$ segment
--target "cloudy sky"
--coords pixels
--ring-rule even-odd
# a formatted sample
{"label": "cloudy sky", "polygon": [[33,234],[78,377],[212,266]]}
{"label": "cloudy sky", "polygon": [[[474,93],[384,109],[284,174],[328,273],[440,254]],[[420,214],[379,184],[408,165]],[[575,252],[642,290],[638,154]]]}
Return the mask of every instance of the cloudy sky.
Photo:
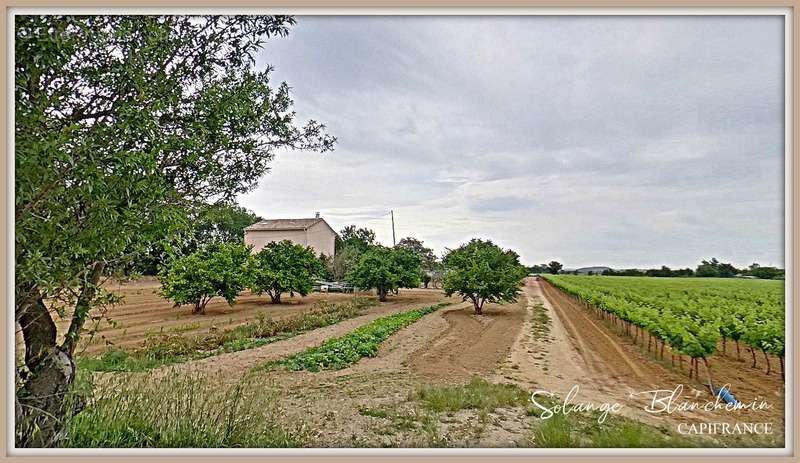
{"label": "cloudy sky", "polygon": [[700,259],[714,256],[743,266],[754,262],[783,266],[784,149],[783,140],[783,17],[320,17],[300,16],[289,37],[269,42],[258,60],[276,66],[274,77],[292,85],[298,116],[323,121],[340,140],[334,153],[281,152],[256,191],[240,197],[240,203],[266,218],[309,217],[317,211],[337,230],[348,224],[371,227],[384,244],[392,244],[389,210],[394,209],[398,239],[413,234],[440,253],[473,237],[488,238],[519,253],[526,264],[558,260],[566,266],[607,265],[618,267],[695,266]]}

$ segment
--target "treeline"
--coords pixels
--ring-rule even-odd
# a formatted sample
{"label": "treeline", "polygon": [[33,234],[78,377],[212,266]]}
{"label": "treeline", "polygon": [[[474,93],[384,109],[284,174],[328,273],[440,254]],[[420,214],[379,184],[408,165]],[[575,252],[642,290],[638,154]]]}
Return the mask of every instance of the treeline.
{"label": "treeline", "polygon": [[[737,268],[729,263],[724,263],[714,258],[702,261],[695,269],[690,268],[674,269],[666,266],[656,269],[638,269],[634,268],[624,269],[607,269],[600,272],[589,271],[582,274],[592,275],[619,276],[657,277],[704,277],[723,278],[746,277],[762,279],[783,279],[785,275],[784,269],[770,266],[765,266],[755,263],[746,268]],[[563,265],[553,260],[548,264],[533,265],[528,267],[529,273],[570,274],[581,274],[578,270],[562,271]]]}

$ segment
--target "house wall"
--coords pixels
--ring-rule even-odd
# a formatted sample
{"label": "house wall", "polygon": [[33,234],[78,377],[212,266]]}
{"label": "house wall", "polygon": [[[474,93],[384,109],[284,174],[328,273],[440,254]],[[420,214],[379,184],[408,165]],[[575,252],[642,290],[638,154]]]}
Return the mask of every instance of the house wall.
{"label": "house wall", "polygon": [[245,245],[252,245],[254,253],[259,251],[270,242],[275,242],[285,240],[289,240],[297,244],[304,246],[308,246],[306,238],[306,232],[302,230],[253,230],[249,231],[245,231]]}
{"label": "house wall", "polygon": [[329,256],[333,256],[335,252],[335,232],[323,222],[318,222],[307,230],[307,239],[308,245],[315,249],[317,254],[321,253]]}
{"label": "house wall", "polygon": [[335,250],[335,232],[322,222],[314,225],[305,231],[301,230],[257,230],[245,231],[245,245],[253,246],[252,252],[258,252],[269,243],[285,240],[289,240],[297,244],[304,246],[310,246],[314,249],[316,254],[322,253],[333,257]]}

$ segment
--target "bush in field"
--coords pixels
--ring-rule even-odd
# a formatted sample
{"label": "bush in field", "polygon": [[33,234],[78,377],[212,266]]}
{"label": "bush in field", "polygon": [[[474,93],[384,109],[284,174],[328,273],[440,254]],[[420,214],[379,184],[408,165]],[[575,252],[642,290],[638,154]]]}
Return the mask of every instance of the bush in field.
{"label": "bush in field", "polygon": [[402,287],[410,288],[419,286],[421,276],[420,261],[416,255],[406,249],[398,248],[388,248],[381,246],[372,246],[364,252],[348,275],[347,280],[357,287],[363,289],[376,289],[380,301],[385,302],[389,291],[395,291]]}
{"label": "bush in field", "polygon": [[473,239],[468,243],[448,253],[443,260],[445,271],[443,285],[445,294],[449,296],[456,292],[462,295],[462,299],[472,301],[476,313],[481,314],[485,302],[512,302],[516,300],[523,279],[527,274],[527,269],[519,263],[519,257],[514,251],[502,249],[488,240]]}
{"label": "bush in field", "polygon": [[250,289],[259,295],[265,292],[269,295],[273,304],[281,304],[281,294],[287,292],[293,296],[295,292],[305,297],[313,288],[314,279],[323,275],[325,270],[321,261],[310,247],[305,247],[286,240],[279,242],[272,242],[268,244],[260,251],[249,258],[245,270],[246,275]]}
{"label": "bush in field", "polygon": [[162,285],[162,295],[174,302],[176,307],[186,304],[194,304],[193,313],[204,313],[207,303],[215,296],[223,297],[231,306],[234,302],[238,294],[245,286],[243,267],[250,253],[248,248],[240,244],[218,244],[201,249],[191,254],[175,259],[163,270],[159,277]]}

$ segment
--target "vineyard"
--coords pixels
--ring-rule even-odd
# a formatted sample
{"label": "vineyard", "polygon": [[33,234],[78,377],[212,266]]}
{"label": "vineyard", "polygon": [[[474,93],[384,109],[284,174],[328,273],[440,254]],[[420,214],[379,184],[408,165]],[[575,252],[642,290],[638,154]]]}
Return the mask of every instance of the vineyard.
{"label": "vineyard", "polygon": [[711,373],[708,358],[720,350],[727,354],[729,340],[735,345],[737,358],[741,357],[742,348],[750,352],[753,367],[757,366],[756,352],[761,351],[766,364],[766,374],[772,373],[769,355],[779,358],[781,375],[784,376],[785,331],[784,281],[719,279],[715,278],[660,278],[545,275],[545,279],[561,290],[580,299],[587,308],[596,311],[597,315],[620,327],[625,334],[644,344],[646,334],[648,352],[654,343],[653,353],[663,359],[665,345],[670,348],[674,359],[675,354],[688,356],[691,362],[689,374],[697,379],[699,361],[704,362],[710,381]]}

